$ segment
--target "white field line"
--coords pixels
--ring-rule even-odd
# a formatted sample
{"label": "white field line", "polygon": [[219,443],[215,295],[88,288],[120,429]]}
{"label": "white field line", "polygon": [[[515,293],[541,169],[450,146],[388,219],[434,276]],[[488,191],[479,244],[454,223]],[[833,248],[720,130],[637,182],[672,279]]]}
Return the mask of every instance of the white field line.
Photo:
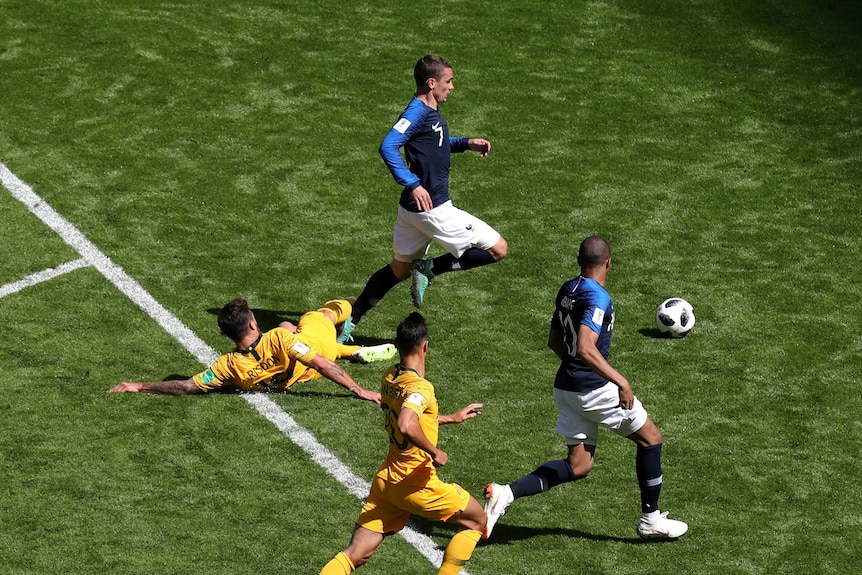
{"label": "white field line", "polygon": [[[202,340],[197,335],[157,301],[120,267],[115,264],[79,231],[36,194],[31,188],[0,163],[0,181],[9,192],[81,255],[86,265],[92,265],[109,281],[153,319],[202,364],[209,365],[218,357],[218,353]],[[362,479],[315,438],[311,432],[301,426],[275,403],[263,394],[241,394],[243,398],[305,452],[329,474],[346,487],[350,493],[360,499],[366,498],[371,485]],[[399,533],[434,565],[439,567],[442,562],[443,552],[430,537],[408,526]],[[465,570],[461,575],[470,575]]]}
{"label": "white field line", "polygon": [[81,268],[89,266],[88,262],[85,259],[81,258],[60,265],[55,268],[49,268],[26,277],[22,279],[0,287],[0,298],[2,298],[27,288]]}

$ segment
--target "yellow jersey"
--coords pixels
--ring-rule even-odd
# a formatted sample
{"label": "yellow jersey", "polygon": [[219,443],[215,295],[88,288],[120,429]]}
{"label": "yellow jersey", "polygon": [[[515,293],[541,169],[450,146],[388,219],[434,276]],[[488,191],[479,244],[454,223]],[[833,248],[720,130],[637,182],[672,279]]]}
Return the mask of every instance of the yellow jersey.
{"label": "yellow jersey", "polygon": [[311,362],[318,353],[314,346],[315,340],[279,327],[265,333],[248,349],[236,349],[219,357],[208,369],[194,376],[193,381],[202,391],[207,392],[222,388],[237,388],[244,391],[282,391],[298,381],[306,381],[320,377],[319,373],[304,364]]}
{"label": "yellow jersey", "polygon": [[439,431],[438,414],[438,404],[433,385],[413,370],[398,364],[389,368],[383,376],[381,392],[381,406],[384,416],[384,423],[390,442],[387,457],[378,470],[377,476],[390,483],[407,482],[411,484],[424,485],[436,472],[431,455],[409,442],[399,431],[397,423],[399,414],[402,409],[410,409],[417,413],[421,429],[432,444],[437,445]]}

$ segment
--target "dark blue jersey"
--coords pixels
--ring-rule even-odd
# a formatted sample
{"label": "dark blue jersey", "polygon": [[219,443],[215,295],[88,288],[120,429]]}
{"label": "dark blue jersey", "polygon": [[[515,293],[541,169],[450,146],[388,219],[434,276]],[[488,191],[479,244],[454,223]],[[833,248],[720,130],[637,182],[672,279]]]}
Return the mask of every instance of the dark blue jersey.
{"label": "dark blue jersey", "polygon": [[[420,185],[429,192],[434,207],[449,201],[449,174],[451,153],[460,153],[468,149],[468,137],[450,138],[448,126],[439,111],[431,108],[418,98],[414,97],[382,142],[379,149],[380,154],[398,184],[404,186],[399,204],[409,211],[418,212],[419,210],[410,193]],[[404,147],[404,158],[399,150]]]}
{"label": "dark blue jersey", "polygon": [[607,380],[593,371],[577,354],[577,327],[582,324],[598,334],[597,349],[607,361],[609,354],[614,322],[614,310],[611,298],[606,289],[596,281],[579,275],[562,285],[557,295],[555,312],[551,322],[551,328],[562,332],[568,356],[562,361],[556,376],[554,386],[563,390],[583,392],[599,388],[606,384]]}

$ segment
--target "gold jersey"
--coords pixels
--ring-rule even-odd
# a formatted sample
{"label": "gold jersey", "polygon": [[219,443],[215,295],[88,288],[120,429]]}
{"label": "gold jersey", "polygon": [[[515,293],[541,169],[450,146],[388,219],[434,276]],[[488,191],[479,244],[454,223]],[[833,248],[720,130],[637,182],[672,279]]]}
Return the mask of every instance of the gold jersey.
{"label": "gold jersey", "polygon": [[381,405],[384,415],[384,423],[390,442],[387,457],[378,470],[377,476],[386,482],[393,483],[403,482],[413,484],[423,485],[436,473],[432,458],[428,453],[409,442],[399,431],[397,423],[399,414],[402,409],[410,409],[417,413],[422,431],[433,444],[437,445],[439,428],[438,417],[438,404],[433,385],[414,371],[399,364],[389,368],[383,376],[381,392]]}
{"label": "gold jersey", "polygon": [[279,327],[265,333],[248,349],[236,349],[219,357],[208,369],[194,376],[193,381],[202,390],[206,392],[222,388],[235,388],[245,391],[281,391],[299,381],[306,381],[320,377],[318,373],[305,365],[311,362],[318,353],[315,340]]}

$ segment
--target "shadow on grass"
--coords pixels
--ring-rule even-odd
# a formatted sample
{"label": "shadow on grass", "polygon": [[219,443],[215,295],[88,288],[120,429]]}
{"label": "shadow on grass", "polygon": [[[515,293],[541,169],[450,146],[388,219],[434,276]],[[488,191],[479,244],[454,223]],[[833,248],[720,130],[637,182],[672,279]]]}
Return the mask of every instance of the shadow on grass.
{"label": "shadow on grass", "polygon": [[[295,325],[298,323],[300,316],[307,312],[302,312],[287,310],[272,310],[256,308],[251,308],[262,332],[268,331],[276,327],[283,321],[289,321]],[[392,338],[384,338],[362,335],[355,335],[350,345],[371,346],[392,342]],[[206,312],[216,317],[222,308],[208,308]]]}
{"label": "shadow on grass", "polygon": [[[674,540],[660,538],[642,539],[636,536],[627,537],[590,533],[574,529],[554,527],[531,527],[497,523],[490,539],[480,541],[479,545],[504,545],[514,542],[527,540],[538,537],[549,536],[562,536],[593,541],[609,541],[634,545],[668,543]],[[417,530],[432,536],[451,536],[458,530],[457,526],[444,523],[432,522],[415,516],[410,519],[410,525]]]}
{"label": "shadow on grass", "polygon": [[576,529],[561,528],[557,527],[552,528],[532,527],[502,524],[497,524],[490,539],[481,543],[485,545],[505,545],[512,542],[521,541],[544,536],[562,536],[593,541],[609,541],[634,545],[664,543],[673,542],[669,539],[643,539],[637,536],[625,537],[584,532]]}
{"label": "shadow on grass", "polygon": [[[298,322],[298,318],[305,312],[268,310],[269,309],[251,308],[254,314],[262,331],[267,331],[277,326],[283,321],[289,321],[295,324]],[[209,308],[205,311],[211,315],[217,317],[222,308]]]}
{"label": "shadow on grass", "polygon": [[[251,394],[265,393],[271,395],[276,395],[315,398],[334,399],[354,399],[358,401],[365,401],[346,391],[340,392],[338,388],[332,391],[323,391],[309,390],[301,391],[296,388],[302,385],[301,383],[280,391],[245,391],[234,387],[218,388],[208,393],[207,395],[212,394],[230,395]],[[171,374],[164,377],[162,381],[172,381],[177,380],[182,381],[188,379],[193,376],[185,374]]]}
{"label": "shadow on grass", "polygon": [[639,333],[645,337],[648,337],[654,339],[662,339],[666,336],[656,328],[652,328],[643,328],[639,330]]}
{"label": "shadow on grass", "polygon": [[683,339],[687,336],[685,336],[678,338],[671,337],[669,334],[661,332],[657,328],[654,327],[650,328],[643,328],[639,330],[639,333],[645,337],[648,337],[654,339],[661,339],[676,340]]}
{"label": "shadow on grass", "polygon": [[346,399],[354,399],[360,401],[365,401],[348,392],[340,393],[336,391],[335,392],[315,391],[297,391],[292,388],[281,392],[269,392],[283,395],[287,395],[299,397],[319,398],[328,399],[337,399],[341,400]]}

